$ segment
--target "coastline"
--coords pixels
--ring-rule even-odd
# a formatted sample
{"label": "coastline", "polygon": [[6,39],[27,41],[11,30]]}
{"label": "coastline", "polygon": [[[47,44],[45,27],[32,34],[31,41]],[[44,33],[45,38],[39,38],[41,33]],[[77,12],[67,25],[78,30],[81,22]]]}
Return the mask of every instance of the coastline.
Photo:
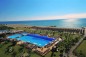
{"label": "coastline", "polygon": [[69,28],[62,27],[50,26],[34,26],[22,24],[0,24],[0,25],[4,25],[10,27],[35,27],[48,28],[57,28],[62,29],[60,28],[69,29],[80,29],[84,27],[75,28],[77,27],[72,28],[70,27],[71,28],[67,27]]}
{"label": "coastline", "polygon": [[66,33],[67,32],[75,33],[84,34],[86,35],[86,28],[85,27],[79,28],[65,28],[53,27],[41,26],[29,26],[21,24],[1,24],[9,27],[18,28],[28,28],[29,30],[29,28],[33,29],[37,29],[38,31],[38,29],[45,30],[49,30],[58,31]]}

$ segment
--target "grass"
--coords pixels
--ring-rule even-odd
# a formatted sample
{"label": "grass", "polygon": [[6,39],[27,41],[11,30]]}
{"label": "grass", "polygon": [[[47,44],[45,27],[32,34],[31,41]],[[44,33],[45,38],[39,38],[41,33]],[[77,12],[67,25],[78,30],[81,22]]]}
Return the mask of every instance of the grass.
{"label": "grass", "polygon": [[[13,43],[9,42],[7,44],[3,44],[3,45],[0,49],[0,57],[12,57],[11,54],[12,53],[5,54],[5,49]],[[17,53],[16,56],[17,57],[19,57],[22,53],[23,52],[19,52],[19,48],[20,48],[22,47],[18,45],[14,45],[16,46],[13,46],[14,51]],[[42,57],[34,52],[32,52],[31,55],[31,57]],[[44,56],[46,57],[50,57],[51,56],[51,52],[50,52],[46,55]],[[56,57],[59,57],[59,52],[55,52]],[[26,53],[28,51],[25,47],[24,50]]]}
{"label": "grass", "polygon": [[[13,53],[11,53],[5,54],[5,52],[6,48],[12,44],[11,42],[6,43],[8,44],[3,44],[3,45],[0,49],[0,57],[12,57],[12,55],[11,54]],[[17,54],[16,53],[16,57],[18,57],[23,53],[18,51],[21,46],[17,45],[14,46],[12,46],[14,50]],[[25,52],[27,52],[27,49],[25,49]]]}
{"label": "grass", "polygon": [[[41,56],[35,53],[32,53],[31,57],[41,57]],[[46,57],[51,57],[51,52],[52,54],[51,50],[49,53],[44,56]],[[58,52],[53,53],[57,56],[54,57],[59,57],[59,54],[61,53]]]}
{"label": "grass", "polygon": [[85,39],[75,51],[77,53],[81,51],[82,51],[82,52],[85,56],[86,57],[86,41]]}
{"label": "grass", "polygon": [[10,45],[12,44],[10,43],[3,45],[0,49],[0,57],[12,57],[9,55],[4,54],[5,49]]}

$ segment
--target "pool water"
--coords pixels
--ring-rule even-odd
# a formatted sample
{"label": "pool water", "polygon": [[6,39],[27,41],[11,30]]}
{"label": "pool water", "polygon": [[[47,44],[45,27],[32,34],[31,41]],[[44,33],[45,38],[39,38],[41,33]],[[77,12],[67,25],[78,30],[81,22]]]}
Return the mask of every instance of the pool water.
{"label": "pool water", "polygon": [[[29,35],[25,35],[20,37],[21,38],[15,38],[18,40],[22,40],[20,41],[31,43],[36,45],[40,47],[46,46],[46,45],[50,43],[54,40],[56,39],[52,38],[48,38],[47,36],[41,36],[37,34],[38,35],[35,34],[31,35],[30,33]],[[14,38],[21,35],[19,35],[18,33],[18,35],[14,35],[7,37],[10,38],[12,38],[10,37]]]}
{"label": "pool water", "polygon": [[10,36],[7,38],[11,38],[14,39],[18,37],[21,37],[23,35],[19,34],[15,34]]}

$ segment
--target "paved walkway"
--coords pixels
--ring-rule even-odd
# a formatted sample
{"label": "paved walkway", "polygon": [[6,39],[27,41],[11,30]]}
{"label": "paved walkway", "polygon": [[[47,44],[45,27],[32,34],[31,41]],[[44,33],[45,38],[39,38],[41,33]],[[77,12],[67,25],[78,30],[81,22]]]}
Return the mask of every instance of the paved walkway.
{"label": "paved walkway", "polygon": [[73,52],[77,47],[83,40],[86,36],[85,36],[79,40],[75,45],[75,46],[72,47],[69,52],[69,57],[78,57],[74,55]]}
{"label": "paved walkway", "polygon": [[66,57],[69,57],[67,56],[72,57],[78,57],[74,55],[73,52],[77,47],[83,40],[86,36],[82,36],[84,37],[80,39],[75,45],[76,46],[73,46],[70,50],[68,54],[64,53],[62,54]]}

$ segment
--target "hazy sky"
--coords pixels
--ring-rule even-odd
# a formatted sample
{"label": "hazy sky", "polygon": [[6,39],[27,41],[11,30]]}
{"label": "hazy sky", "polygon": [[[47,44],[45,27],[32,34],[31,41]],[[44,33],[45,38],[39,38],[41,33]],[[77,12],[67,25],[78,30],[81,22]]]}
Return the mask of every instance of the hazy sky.
{"label": "hazy sky", "polygon": [[0,21],[11,21],[16,20],[14,21],[25,20],[39,20],[44,19],[42,20],[53,19],[59,19],[70,18],[68,19],[75,18],[86,18],[86,0],[0,0]]}

